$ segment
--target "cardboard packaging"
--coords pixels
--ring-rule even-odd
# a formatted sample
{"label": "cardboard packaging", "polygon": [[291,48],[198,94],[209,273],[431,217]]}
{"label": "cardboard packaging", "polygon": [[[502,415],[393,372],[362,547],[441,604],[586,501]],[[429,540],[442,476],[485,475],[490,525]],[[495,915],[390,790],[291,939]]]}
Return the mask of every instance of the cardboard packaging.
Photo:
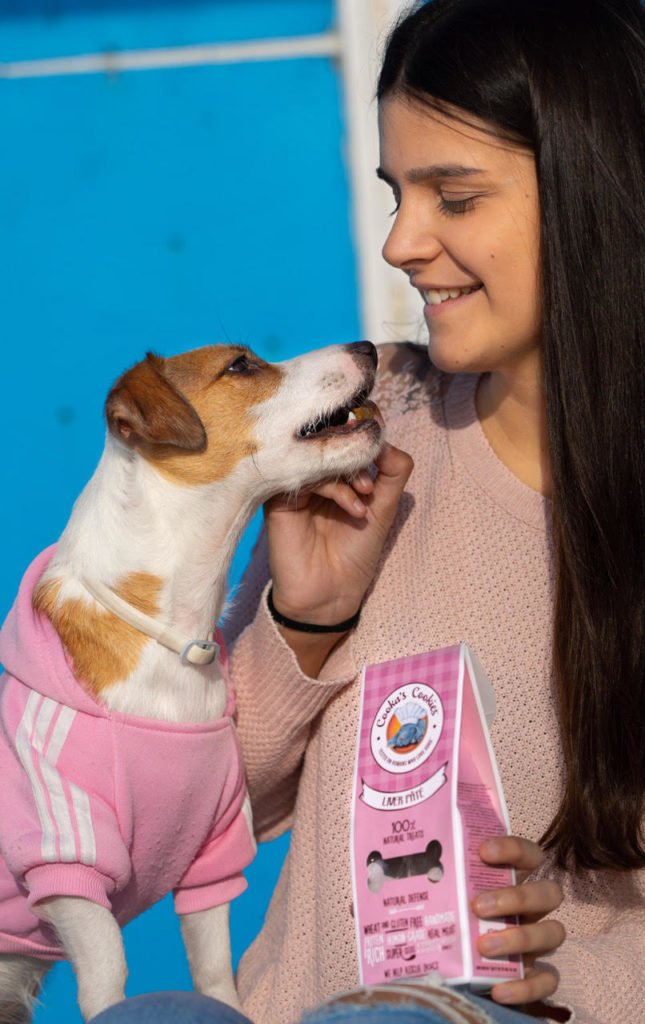
{"label": "cardboard packaging", "polygon": [[494,692],[472,650],[462,644],[364,668],[353,800],[351,845],[355,924],[361,983],[367,985],[431,975],[453,985],[467,984],[483,990],[499,981],[522,978],[521,957],[487,959],[479,954],[475,944],[482,933],[516,924],[516,919],[479,920],[468,904],[476,894],[516,883],[513,870],[487,867],[477,853],[483,839],[509,833],[508,815],[488,730],[495,713]]}

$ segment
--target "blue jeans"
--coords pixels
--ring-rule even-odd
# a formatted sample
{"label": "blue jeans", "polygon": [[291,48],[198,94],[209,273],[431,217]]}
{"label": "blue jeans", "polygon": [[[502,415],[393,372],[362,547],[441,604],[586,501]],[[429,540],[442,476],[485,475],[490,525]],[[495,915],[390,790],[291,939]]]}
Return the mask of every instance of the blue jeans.
{"label": "blue jeans", "polygon": [[[220,1002],[195,993],[185,992],[165,992],[133,997],[103,1012],[93,1019],[92,1024],[252,1024],[246,1016]],[[446,1018],[424,1007],[380,1005],[371,1007],[348,1006],[324,1007],[305,1015],[301,1024],[446,1024]],[[536,1019],[473,995],[467,997],[487,1014],[492,1024],[536,1024]]]}

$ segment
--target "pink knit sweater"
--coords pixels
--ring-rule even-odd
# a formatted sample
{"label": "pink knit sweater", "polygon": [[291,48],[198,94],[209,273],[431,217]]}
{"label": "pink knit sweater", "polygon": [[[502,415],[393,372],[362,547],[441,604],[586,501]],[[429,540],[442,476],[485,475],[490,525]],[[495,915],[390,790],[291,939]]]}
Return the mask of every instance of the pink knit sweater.
{"label": "pink knit sweater", "polygon": [[[238,697],[239,725],[259,838],[268,839],[292,826],[291,847],[260,935],[241,961],[238,982],[245,1009],[257,1024],[292,1024],[304,1010],[337,991],[358,983],[350,881],[349,817],[359,697],[358,675],[363,665],[464,641],[475,649],[495,688],[498,711],[492,734],[514,833],[538,840],[555,813],[564,773],[550,681],[551,618],[553,590],[549,502],[515,478],[492,452],[478,423],[474,404],[477,376],[448,377],[431,369],[423,349],[402,345],[382,348],[376,399],[386,415],[389,440],[412,454],[415,465],[375,581],[367,597],[358,629],[334,649],[317,681],[303,675],[268,614],[263,593],[268,575],[266,552],[261,540],[229,621],[228,637],[240,634],[230,663]],[[568,941],[551,959],[562,978],[554,1003],[569,1007],[579,1024],[642,1024],[645,1019],[645,879],[642,874],[592,873],[566,878],[548,864],[542,872],[561,880],[566,898],[557,915],[567,927]]]}

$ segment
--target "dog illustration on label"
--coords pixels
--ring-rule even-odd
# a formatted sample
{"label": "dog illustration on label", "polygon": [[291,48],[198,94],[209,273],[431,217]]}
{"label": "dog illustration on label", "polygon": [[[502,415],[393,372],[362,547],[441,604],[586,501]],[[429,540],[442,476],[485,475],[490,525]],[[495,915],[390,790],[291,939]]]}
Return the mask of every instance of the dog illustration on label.
{"label": "dog illustration on label", "polygon": [[400,712],[392,717],[389,728],[396,730],[388,737],[387,746],[392,749],[399,751],[408,750],[419,744],[425,735],[428,724],[427,710],[418,703],[409,701],[403,707]]}
{"label": "dog illustration on label", "polygon": [[441,843],[437,840],[432,840],[423,852],[386,859],[377,851],[371,852],[367,859],[367,885],[371,892],[378,893],[387,879],[401,879],[424,874],[431,883],[437,883],[442,879],[444,871],[441,861],[442,849]]}

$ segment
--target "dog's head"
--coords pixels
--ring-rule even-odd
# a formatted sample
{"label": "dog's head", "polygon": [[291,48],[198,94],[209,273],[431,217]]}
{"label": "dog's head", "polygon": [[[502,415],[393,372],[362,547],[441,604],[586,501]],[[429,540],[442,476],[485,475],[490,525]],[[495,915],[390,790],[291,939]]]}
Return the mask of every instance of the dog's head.
{"label": "dog's head", "polygon": [[332,346],[277,364],[269,364],[242,346],[209,346],[166,359],[150,354],[118,379],[106,400],[106,418],[111,435],[149,462],[160,473],[179,485],[205,485],[235,477],[260,501],[277,492],[293,490],[329,477],[349,475],[370,464],[382,444],[382,426],[375,406],[367,399],[374,382],[377,359],[375,347],[366,341],[342,346]]}

